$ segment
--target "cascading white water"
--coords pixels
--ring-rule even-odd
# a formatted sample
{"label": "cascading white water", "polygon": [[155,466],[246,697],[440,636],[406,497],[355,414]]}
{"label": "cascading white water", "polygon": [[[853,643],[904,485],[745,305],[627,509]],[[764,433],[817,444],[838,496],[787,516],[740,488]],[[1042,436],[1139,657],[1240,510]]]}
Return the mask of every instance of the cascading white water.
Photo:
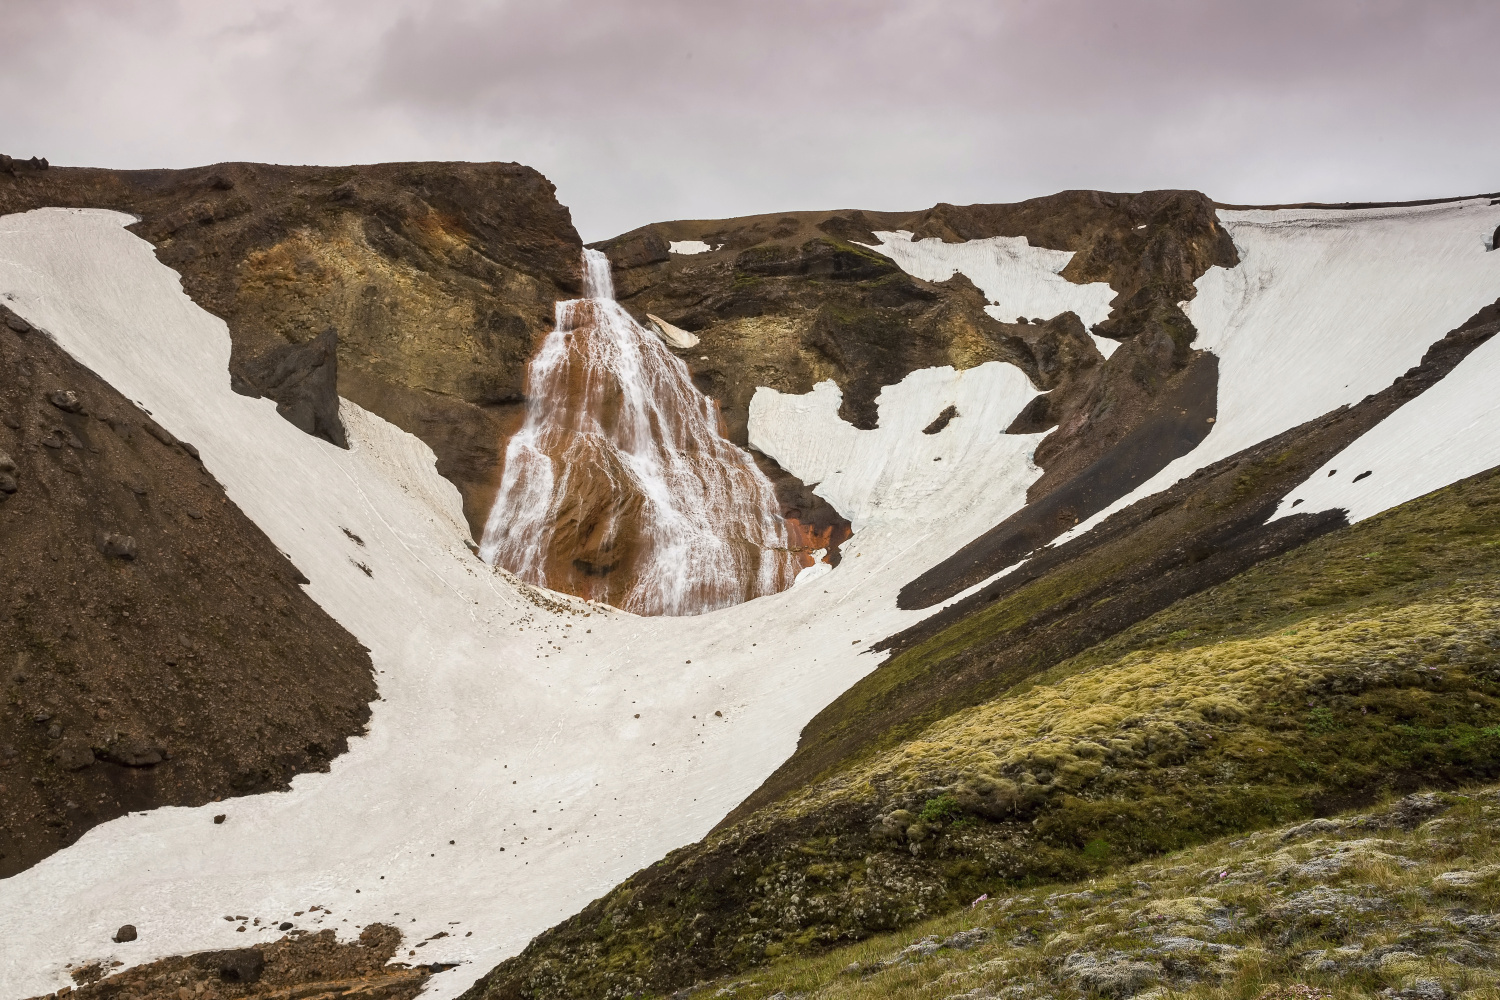
{"label": "cascading white water", "polygon": [[584,250],[584,298],[557,303],[555,327],[528,369],[526,421],[507,444],[502,482],[482,535],[481,557],[534,583],[601,600],[640,614],[693,615],[787,588],[800,567],[771,485],[747,454],[720,435],[716,406],[693,386],[687,367],[614,301],[610,263],[602,251]]}

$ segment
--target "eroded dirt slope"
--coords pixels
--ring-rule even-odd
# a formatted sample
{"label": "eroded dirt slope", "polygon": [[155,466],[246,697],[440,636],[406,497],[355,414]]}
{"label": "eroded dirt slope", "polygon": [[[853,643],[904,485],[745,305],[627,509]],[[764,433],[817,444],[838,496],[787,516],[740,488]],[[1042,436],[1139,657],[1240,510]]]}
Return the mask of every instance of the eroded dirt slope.
{"label": "eroded dirt slope", "polygon": [[22,871],[107,819],[163,805],[195,805],[230,796],[282,788],[297,772],[323,769],[365,725],[376,691],[367,651],[302,591],[302,575],[228,498],[192,450],[17,316],[0,307],[0,685],[0,878]]}
{"label": "eroded dirt slope", "polygon": [[353,941],[339,942],[334,931],[293,928],[278,941],[253,947],[214,951],[164,959],[115,972],[119,960],[87,963],[70,971],[78,987],[65,995],[83,1000],[239,1000],[244,997],[283,1000],[358,996],[367,1000],[409,1000],[419,995],[429,976],[446,968],[415,964],[416,949],[404,946],[401,931],[387,924],[369,924]]}

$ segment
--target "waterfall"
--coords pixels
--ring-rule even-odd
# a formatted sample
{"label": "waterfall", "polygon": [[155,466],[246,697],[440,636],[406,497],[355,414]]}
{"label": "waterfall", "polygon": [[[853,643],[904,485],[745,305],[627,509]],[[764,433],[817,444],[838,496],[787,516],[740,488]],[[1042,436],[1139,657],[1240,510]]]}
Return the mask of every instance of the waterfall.
{"label": "waterfall", "polygon": [[802,561],[791,548],[772,485],[744,452],[721,435],[716,405],[695,388],[686,365],[614,301],[610,263],[602,251],[584,250],[584,298],[557,303],[555,327],[528,368],[525,423],[507,444],[501,485],[486,522],[479,554],[487,562],[505,567],[526,581],[608,603],[639,614],[692,615],[790,587]]}

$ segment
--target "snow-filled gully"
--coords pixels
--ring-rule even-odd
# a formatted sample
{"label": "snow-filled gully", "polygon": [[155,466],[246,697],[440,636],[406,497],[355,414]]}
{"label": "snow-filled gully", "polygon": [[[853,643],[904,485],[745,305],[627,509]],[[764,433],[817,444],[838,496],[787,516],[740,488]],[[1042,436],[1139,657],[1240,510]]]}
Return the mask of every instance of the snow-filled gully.
{"label": "snow-filled gully", "polygon": [[[852,460],[834,470],[842,503],[863,502],[841,568],[783,593],[694,618],[642,618],[530,589],[472,556],[456,490],[435,474],[433,454],[418,440],[346,401],[340,409],[352,446],[347,452],[300,432],[276,414],[272,401],[233,394],[226,374],[231,342],[223,322],[196,307],[146,243],[125,230],[130,217],[101,210],[46,209],[0,219],[0,292],[7,304],[199,451],[228,494],[310,578],[309,595],[370,649],[381,691],[368,731],[324,774],[298,775],[289,791],[133,815],[94,828],[74,845],[0,885],[0,998],[34,996],[69,984],[66,965],[102,959],[134,964],[169,955],[276,939],[276,924],[316,905],[296,925],[350,933],[375,920],[400,926],[414,961],[464,963],[430,980],[429,996],[453,997],[494,964],[646,864],[704,834],[788,756],[805,721],[876,664],[864,645],[914,622],[919,614],[895,610],[895,591],[907,578],[1018,507],[1036,471],[1027,460],[1035,441],[997,433],[1036,394],[1023,377],[1000,366],[918,373],[881,395],[881,431],[855,432],[836,417],[837,394],[822,387],[803,411],[760,397],[754,435],[795,473],[822,469],[836,434]],[[943,515],[901,497],[927,466],[943,469]],[[920,434],[949,400],[964,412],[942,435]],[[355,565],[343,526],[364,538],[369,578]],[[125,922],[140,929],[137,941],[115,945],[110,935]],[[225,914],[261,919],[241,933]]]}
{"label": "snow-filled gully", "polygon": [[[346,401],[340,410],[352,445],[347,452],[293,429],[266,399],[240,397],[228,389],[229,336],[222,322],[196,307],[118,212],[48,209],[0,219],[0,294],[10,306],[198,450],[235,501],[309,577],[308,593],[370,649],[382,692],[368,731],[324,774],[299,775],[290,791],[134,815],[94,828],[77,843],[0,886],[0,1000],[68,986],[67,964],[103,959],[135,964],[172,954],[272,940],[295,911],[324,907],[296,923],[351,935],[370,921],[394,923],[413,945],[443,931],[407,961],[464,963],[431,979],[427,995],[450,998],[533,936],[672,849],[701,837],[790,754],[805,721],[876,664],[860,650],[924,616],[895,609],[895,592],[908,580],[1018,509],[1039,472],[1030,461],[1039,437],[1001,433],[1037,392],[1014,367],[921,370],[881,392],[879,428],[860,432],[837,418],[838,390],[829,383],[800,398],[758,389],[751,408],[751,441],[825,496],[855,525],[841,566],[778,594],[694,618],[641,618],[527,587],[473,557],[456,490],[438,476],[424,444]],[[1412,210],[1221,212],[1242,253],[1239,268],[1210,270],[1188,308],[1204,347],[1221,356],[1219,422],[1201,446],[1111,509],[1165,487],[1196,468],[1389,384],[1435,340],[1500,294],[1500,254],[1483,254],[1500,209],[1464,202]],[[1500,339],[1478,349],[1447,378],[1353,444],[1326,486],[1314,475],[1299,511],[1340,504],[1362,516],[1500,461],[1492,387],[1500,364]],[[964,270],[1001,313],[1046,318],[1071,307],[1090,325],[1107,315],[1108,286],[1072,286],[1058,276],[1067,258],[1014,242],[951,245],[882,233],[882,250],[914,274],[939,280]],[[355,567],[343,526],[362,536],[371,578]],[[950,403],[960,414],[937,435],[920,433]],[[109,936],[124,922],[138,926],[138,941],[114,945]],[[1356,485],[1342,475],[1360,465],[1377,471]],[[261,918],[242,933],[224,914]]]}

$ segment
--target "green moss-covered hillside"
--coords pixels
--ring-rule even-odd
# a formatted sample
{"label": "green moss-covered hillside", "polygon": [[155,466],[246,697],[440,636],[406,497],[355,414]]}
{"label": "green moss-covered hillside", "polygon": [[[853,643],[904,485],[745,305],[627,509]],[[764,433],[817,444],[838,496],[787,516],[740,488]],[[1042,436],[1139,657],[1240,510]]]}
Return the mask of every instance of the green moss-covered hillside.
{"label": "green moss-covered hillside", "polygon": [[693,997],[919,1000],[1140,997],[1164,1000],[1325,1000],[1382,996],[1410,1000],[1456,997],[1484,1000],[1500,997],[1500,917],[1500,790],[1491,785],[1459,793],[1418,793],[1370,812],[1309,821],[1207,844],[1079,882],[1044,884],[971,902],[953,913],[809,958],[772,962],[747,975],[715,979],[684,992]]}
{"label": "green moss-covered hillside", "polygon": [[707,979],[826,950],[953,912],[984,894],[996,896],[1041,883],[1103,878],[1129,864],[1229,835],[1325,815],[1413,789],[1453,787],[1500,776],[1500,475],[1481,475],[1305,545],[1186,599],[977,705],[950,714],[896,745],[858,758],[840,770],[643,871],[488,974],[469,995],[495,997],[589,997],[666,994]]}

